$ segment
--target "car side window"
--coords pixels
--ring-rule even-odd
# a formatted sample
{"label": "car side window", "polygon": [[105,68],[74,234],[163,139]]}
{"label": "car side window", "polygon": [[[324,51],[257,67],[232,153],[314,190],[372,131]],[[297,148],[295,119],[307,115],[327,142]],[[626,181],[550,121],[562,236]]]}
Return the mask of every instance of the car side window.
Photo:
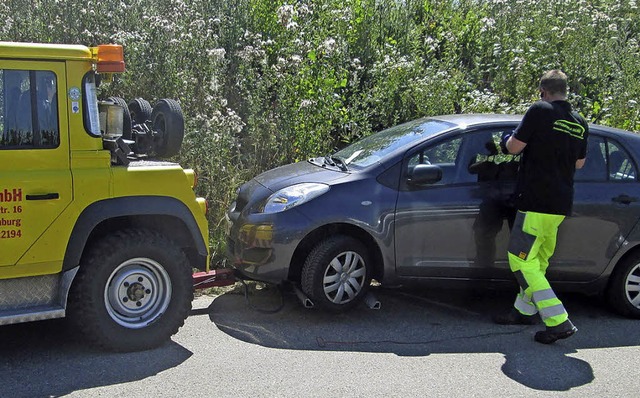
{"label": "car side window", "polygon": [[500,149],[500,142],[503,135],[507,133],[511,133],[513,129],[501,129],[499,130],[489,130],[470,134],[465,136],[461,156],[462,163],[467,165],[466,169],[461,169],[458,175],[458,182],[477,182],[515,180],[519,164],[518,156],[507,154],[503,154]]}
{"label": "car side window", "polygon": [[581,169],[577,169],[574,176],[574,181],[584,181],[601,182],[607,180],[607,172],[606,157],[607,149],[606,142],[603,137],[591,134],[588,138],[587,152],[584,165]]}
{"label": "car side window", "polygon": [[437,183],[438,185],[454,183],[456,174],[456,162],[460,149],[462,138],[458,137],[453,139],[446,140],[432,146],[424,149],[412,155],[409,160],[408,165],[410,170],[418,164],[429,164],[439,166],[442,170],[442,179]]}
{"label": "car side window", "polygon": [[618,144],[613,141],[608,141],[607,150],[608,148],[608,176],[610,181],[636,181],[636,167],[627,152]]}
{"label": "car side window", "polygon": [[593,134],[588,137],[588,146],[586,160],[583,168],[576,170],[574,181],[591,182],[618,181],[616,182],[636,181],[637,171],[634,163],[626,150],[617,142]]}
{"label": "car side window", "polygon": [[57,97],[57,85],[55,73],[49,71],[15,70],[0,70],[0,149],[39,149],[54,148],[58,146],[60,138],[59,131]]}
{"label": "car side window", "polygon": [[514,179],[517,172],[518,162],[513,155],[503,155],[498,147],[502,134],[510,131],[504,130],[485,130],[467,134],[440,142],[415,153],[409,159],[409,175],[412,168],[419,164],[427,164],[436,165],[442,170],[442,179],[435,185],[455,184]]}

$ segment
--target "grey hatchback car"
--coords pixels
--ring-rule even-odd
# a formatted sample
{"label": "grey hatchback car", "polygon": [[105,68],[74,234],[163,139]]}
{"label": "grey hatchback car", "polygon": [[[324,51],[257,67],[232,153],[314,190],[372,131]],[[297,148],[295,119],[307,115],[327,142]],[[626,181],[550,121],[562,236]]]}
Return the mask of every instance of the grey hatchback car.
{"label": "grey hatchback car", "polygon": [[[512,199],[519,160],[517,156],[503,154],[497,149],[502,133],[514,131],[522,116],[484,115],[451,115],[419,119],[390,128],[362,139],[332,155],[287,165],[262,173],[239,188],[237,198],[228,211],[229,226],[227,253],[234,267],[246,278],[273,283],[292,282],[314,305],[331,310],[347,309],[364,298],[373,278],[384,286],[397,286],[416,282],[441,286],[458,284],[516,286],[507,261],[509,232],[515,213]],[[547,274],[553,288],[591,294],[604,293],[616,311],[628,317],[640,318],[640,184],[638,180],[638,163],[640,159],[640,135],[591,124],[586,165],[575,174],[574,212],[561,226],[556,250]]]}

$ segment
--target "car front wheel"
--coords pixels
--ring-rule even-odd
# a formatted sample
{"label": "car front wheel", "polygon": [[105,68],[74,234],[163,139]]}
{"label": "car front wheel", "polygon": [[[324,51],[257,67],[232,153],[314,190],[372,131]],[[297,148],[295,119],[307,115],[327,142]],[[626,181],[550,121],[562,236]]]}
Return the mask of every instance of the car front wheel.
{"label": "car front wheel", "polygon": [[617,268],[612,276],[609,287],[608,296],[609,301],[615,311],[624,316],[632,318],[640,318],[640,254],[636,254],[628,259]]}
{"label": "car front wheel", "polygon": [[322,308],[334,311],[339,311],[351,308],[361,300],[368,290],[371,280],[371,263],[369,254],[366,248],[360,241],[348,236],[335,236],[326,239],[317,244],[305,261],[302,272],[301,285],[302,289],[316,305]]}

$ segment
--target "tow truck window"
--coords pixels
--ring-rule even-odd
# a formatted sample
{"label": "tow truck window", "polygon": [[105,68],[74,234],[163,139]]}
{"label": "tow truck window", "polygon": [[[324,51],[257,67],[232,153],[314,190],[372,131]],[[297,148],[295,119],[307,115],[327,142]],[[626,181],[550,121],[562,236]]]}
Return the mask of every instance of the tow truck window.
{"label": "tow truck window", "polygon": [[59,130],[56,75],[50,71],[16,70],[0,69],[0,149],[45,149],[58,147],[60,139]]}
{"label": "tow truck window", "polygon": [[92,137],[101,137],[98,104],[96,89],[97,87],[96,76],[94,72],[88,72],[83,79],[83,94],[84,122],[85,129]]}

